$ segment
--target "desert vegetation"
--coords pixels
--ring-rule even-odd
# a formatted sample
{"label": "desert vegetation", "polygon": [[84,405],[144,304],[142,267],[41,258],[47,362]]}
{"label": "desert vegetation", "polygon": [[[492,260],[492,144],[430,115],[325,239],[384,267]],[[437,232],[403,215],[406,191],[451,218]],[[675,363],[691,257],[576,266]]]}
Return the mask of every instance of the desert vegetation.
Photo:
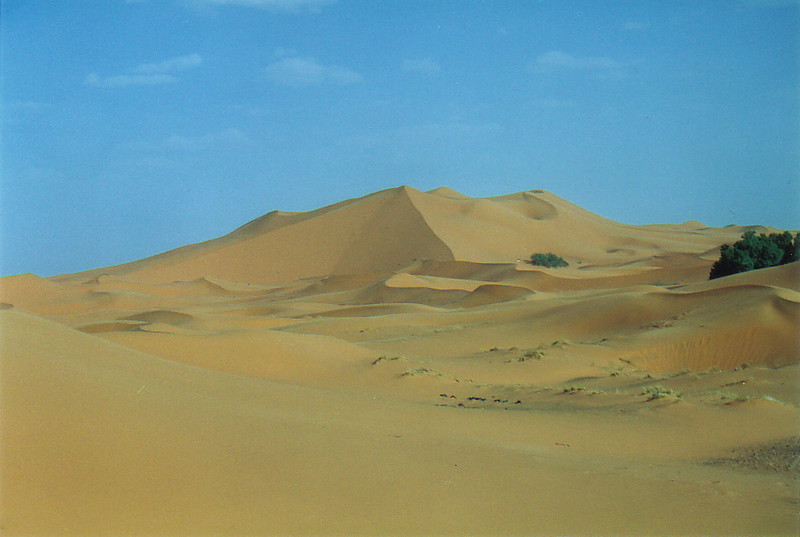
{"label": "desert vegetation", "polygon": [[793,237],[790,232],[766,234],[762,233],[757,235],[754,231],[746,231],[734,245],[724,244],[721,248],[720,257],[711,268],[709,279],[714,279],[729,275],[747,271],[781,265],[796,261],[800,256],[800,232]]}
{"label": "desert vegetation", "polygon": [[559,256],[553,253],[549,252],[547,253],[536,253],[531,255],[530,260],[530,264],[537,266],[542,266],[548,268],[557,268],[568,267],[569,263]]}

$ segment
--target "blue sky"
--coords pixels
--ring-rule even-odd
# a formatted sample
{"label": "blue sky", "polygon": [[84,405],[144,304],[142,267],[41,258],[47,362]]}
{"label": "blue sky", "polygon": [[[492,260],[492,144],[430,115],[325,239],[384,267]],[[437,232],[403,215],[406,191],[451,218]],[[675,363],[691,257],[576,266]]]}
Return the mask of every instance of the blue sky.
{"label": "blue sky", "polygon": [[218,236],[273,209],[303,211],[404,183],[425,190],[444,185],[476,197],[543,188],[606,217],[627,223],[680,223],[694,218],[710,225],[757,224],[800,229],[800,157],[798,71],[800,12],[797,2],[782,0],[657,1],[481,0],[4,0],[2,4],[2,176],[0,184],[0,274],[31,272],[45,276],[121,263]]}

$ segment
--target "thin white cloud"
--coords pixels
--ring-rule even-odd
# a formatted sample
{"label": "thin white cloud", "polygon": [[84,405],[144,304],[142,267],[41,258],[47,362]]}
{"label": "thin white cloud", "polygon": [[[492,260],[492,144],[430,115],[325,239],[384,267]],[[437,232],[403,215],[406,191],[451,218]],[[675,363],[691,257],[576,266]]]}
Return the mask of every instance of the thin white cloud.
{"label": "thin white cloud", "polygon": [[452,122],[434,122],[402,128],[396,131],[393,136],[395,141],[402,144],[419,145],[431,144],[435,145],[444,144],[461,144],[479,142],[484,142],[497,136],[505,129],[497,122],[477,123],[468,123],[460,121]]}
{"label": "thin white cloud", "polygon": [[549,51],[537,57],[533,65],[534,71],[538,73],[551,73],[564,70],[575,71],[581,71],[589,73],[595,78],[608,79],[621,78],[625,76],[624,66],[619,62],[611,58],[602,56],[576,56],[560,51]]}
{"label": "thin white cloud", "polygon": [[403,126],[396,129],[382,132],[374,131],[344,138],[339,141],[339,146],[348,150],[369,151],[388,151],[394,153],[406,155],[410,152],[423,152],[429,155],[433,149],[477,147],[496,142],[506,129],[498,122],[468,122],[457,120],[455,121],[433,122]]}
{"label": "thin white cloud", "polygon": [[171,136],[165,140],[165,145],[168,149],[190,151],[194,151],[205,150],[214,147],[236,145],[246,145],[250,143],[250,138],[240,130],[235,128],[230,128],[200,136],[187,136],[175,135]]}
{"label": "thin white cloud", "polygon": [[757,8],[777,8],[796,7],[800,7],[800,0],[737,0],[737,4],[744,7]]}
{"label": "thin white cloud", "polygon": [[426,58],[421,59],[410,59],[402,61],[402,70],[410,72],[415,72],[425,74],[435,74],[441,72],[441,67],[439,63],[434,60]]}
{"label": "thin white cloud", "polygon": [[354,84],[362,81],[362,76],[356,72],[337,66],[327,66],[310,57],[289,57],[278,60],[266,67],[265,72],[268,80],[274,83],[294,87],[302,87],[320,85],[330,83],[338,85],[345,85]]}
{"label": "thin white cloud", "polygon": [[287,48],[279,47],[274,50],[274,57],[277,58],[291,57],[298,56],[299,54],[298,50]]}
{"label": "thin white cloud", "polygon": [[200,135],[182,135],[174,134],[159,140],[145,140],[125,142],[118,146],[120,150],[149,153],[162,153],[166,150],[171,153],[178,151],[189,152],[213,149],[219,147],[245,146],[253,143],[248,135],[236,128],[228,128],[222,130]]}
{"label": "thin white cloud", "polygon": [[169,84],[173,84],[179,81],[178,77],[171,73],[185,71],[202,65],[204,59],[198,54],[193,54],[171,58],[160,62],[140,64],[128,73],[108,76],[101,76],[96,73],[89,74],[84,80],[85,85],[94,87],[117,88],[136,86],[151,86]]}
{"label": "thin white cloud", "polygon": [[194,53],[189,55],[172,58],[158,63],[149,63],[140,65],[133,70],[137,73],[150,74],[165,73],[179,71],[183,71],[200,66],[203,62],[202,57],[198,54]]}
{"label": "thin white cloud", "polygon": [[127,74],[102,77],[95,73],[91,73],[85,78],[84,83],[89,86],[95,87],[118,88],[133,86],[149,86],[176,83],[179,79],[173,75],[163,74],[153,74],[149,75],[139,74]]}
{"label": "thin white cloud", "polygon": [[578,57],[559,51],[550,51],[538,57],[536,61],[537,65],[551,67],[564,67],[574,69],[601,70],[621,68],[621,65],[613,59],[606,57]]}
{"label": "thin white cloud", "polygon": [[636,21],[626,21],[623,26],[623,29],[629,31],[638,31],[646,29],[648,26],[648,24]]}
{"label": "thin white cloud", "polygon": [[49,108],[53,106],[48,103],[44,103],[36,101],[13,101],[6,105],[8,109],[13,110],[31,112],[40,112]]}
{"label": "thin white cloud", "polygon": [[188,0],[183,2],[198,7],[234,6],[286,12],[303,12],[303,11],[316,13],[320,11],[323,7],[335,4],[338,0]]}
{"label": "thin white cloud", "polygon": [[537,99],[532,102],[533,106],[544,109],[562,109],[573,108],[577,106],[577,102],[573,100],[568,99],[550,98],[546,98],[542,99]]}

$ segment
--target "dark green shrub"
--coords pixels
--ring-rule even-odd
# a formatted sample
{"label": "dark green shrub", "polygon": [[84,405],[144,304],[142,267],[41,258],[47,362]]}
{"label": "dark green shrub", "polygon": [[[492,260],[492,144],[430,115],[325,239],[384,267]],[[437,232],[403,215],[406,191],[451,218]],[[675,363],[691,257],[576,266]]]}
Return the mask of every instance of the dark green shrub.
{"label": "dark green shrub", "polygon": [[800,249],[800,232],[793,238],[789,232],[756,235],[755,231],[747,231],[742,235],[741,239],[732,245],[725,244],[721,248],[720,257],[711,268],[709,279],[713,279],[741,272],[785,264],[798,260]]}
{"label": "dark green shrub", "polygon": [[531,256],[530,264],[538,266],[541,266],[549,268],[557,268],[569,266],[569,263],[562,258],[552,253],[536,253]]}
{"label": "dark green shrub", "polygon": [[781,250],[783,254],[782,258],[779,264],[785,264],[797,261],[800,257],[800,233],[795,235],[794,240],[788,230],[780,234],[772,234],[771,237],[774,236],[773,240]]}

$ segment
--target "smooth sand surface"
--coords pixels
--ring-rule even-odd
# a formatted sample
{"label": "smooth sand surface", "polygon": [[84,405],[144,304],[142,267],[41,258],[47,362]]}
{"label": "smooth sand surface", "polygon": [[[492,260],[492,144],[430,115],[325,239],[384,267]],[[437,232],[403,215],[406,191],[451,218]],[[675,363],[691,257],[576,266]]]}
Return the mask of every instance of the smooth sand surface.
{"label": "smooth sand surface", "polygon": [[[307,213],[269,213],[226,236],[133,263],[45,279],[28,273],[0,279],[0,433],[0,533],[13,535],[795,535],[800,531],[798,464],[800,269],[798,263],[706,281],[720,244],[734,242],[748,227],[709,228],[701,224],[630,226],[606,220],[541,190],[477,200],[443,187],[427,193],[402,186]],[[553,251],[571,262],[566,269],[546,269],[523,262],[531,253]]]}

